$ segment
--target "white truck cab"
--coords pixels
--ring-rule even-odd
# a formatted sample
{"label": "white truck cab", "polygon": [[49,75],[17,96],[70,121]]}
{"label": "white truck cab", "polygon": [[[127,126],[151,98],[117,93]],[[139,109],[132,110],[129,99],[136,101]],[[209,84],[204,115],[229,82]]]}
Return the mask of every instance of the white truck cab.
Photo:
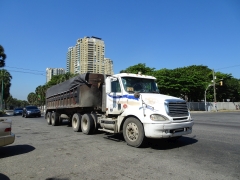
{"label": "white truck cab", "polygon": [[161,94],[160,93],[157,86],[155,77],[138,74],[122,73],[106,77],[106,113],[107,117],[111,117],[114,122],[110,121],[112,125],[106,126],[106,120],[100,119],[100,123],[105,130],[109,129],[115,132],[115,133],[122,132],[127,143],[132,146],[138,147],[142,145],[145,140],[145,137],[152,138],[165,138],[180,137],[184,135],[192,133],[193,120],[188,109],[185,101],[179,98],[174,97]]}

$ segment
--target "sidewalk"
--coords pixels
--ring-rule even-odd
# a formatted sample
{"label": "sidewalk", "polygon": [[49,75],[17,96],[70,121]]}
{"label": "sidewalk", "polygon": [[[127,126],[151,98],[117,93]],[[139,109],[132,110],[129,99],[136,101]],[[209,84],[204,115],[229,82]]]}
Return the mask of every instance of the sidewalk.
{"label": "sidewalk", "polygon": [[[190,111],[190,113],[217,113],[215,112],[217,111]],[[238,112],[240,113],[240,110],[218,110],[217,112]]]}

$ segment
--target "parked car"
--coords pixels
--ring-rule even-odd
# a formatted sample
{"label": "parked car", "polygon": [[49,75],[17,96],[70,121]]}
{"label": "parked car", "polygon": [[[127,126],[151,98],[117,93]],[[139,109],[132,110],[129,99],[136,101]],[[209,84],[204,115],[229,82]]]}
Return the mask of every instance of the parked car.
{"label": "parked car", "polygon": [[41,117],[41,112],[38,108],[37,106],[27,106],[23,108],[22,117],[26,117],[24,118],[31,117]]}
{"label": "parked car", "polygon": [[13,112],[14,117],[16,115],[22,115],[23,108],[15,108]]}
{"label": "parked car", "polygon": [[11,144],[15,141],[15,133],[14,135],[11,131],[12,120],[10,119],[8,119],[0,118],[0,147],[5,146]]}

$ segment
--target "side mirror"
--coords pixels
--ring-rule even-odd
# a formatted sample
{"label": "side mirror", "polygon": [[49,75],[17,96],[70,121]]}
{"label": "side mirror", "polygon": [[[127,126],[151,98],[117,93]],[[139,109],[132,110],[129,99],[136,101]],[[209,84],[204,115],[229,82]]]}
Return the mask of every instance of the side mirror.
{"label": "side mirror", "polygon": [[118,80],[116,77],[107,77],[105,83],[106,81],[106,92],[107,94],[112,92],[111,85],[113,83],[110,83]]}
{"label": "side mirror", "polygon": [[140,97],[140,93],[139,92],[135,92],[134,95],[135,98],[139,98]]}
{"label": "side mirror", "polygon": [[106,92],[108,95],[111,91],[111,78],[109,77],[107,77],[105,82],[106,84]]}

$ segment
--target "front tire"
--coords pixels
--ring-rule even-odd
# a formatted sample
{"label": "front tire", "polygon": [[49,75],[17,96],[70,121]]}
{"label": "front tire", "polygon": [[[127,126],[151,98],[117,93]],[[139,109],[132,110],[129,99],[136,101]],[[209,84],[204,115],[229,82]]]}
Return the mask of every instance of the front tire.
{"label": "front tire", "polygon": [[135,147],[140,147],[144,146],[146,140],[144,132],[144,129],[142,124],[138,119],[131,117],[124,122],[123,128],[123,132],[124,138],[128,145]]}
{"label": "front tire", "polygon": [[91,134],[92,134],[95,124],[94,126],[94,121],[91,115],[89,114],[85,114],[82,116],[81,123],[81,129],[83,133],[88,135]]}
{"label": "front tire", "polygon": [[81,121],[82,117],[81,114],[77,113],[75,113],[72,118],[72,127],[75,133],[76,132],[80,132],[81,130]]}

